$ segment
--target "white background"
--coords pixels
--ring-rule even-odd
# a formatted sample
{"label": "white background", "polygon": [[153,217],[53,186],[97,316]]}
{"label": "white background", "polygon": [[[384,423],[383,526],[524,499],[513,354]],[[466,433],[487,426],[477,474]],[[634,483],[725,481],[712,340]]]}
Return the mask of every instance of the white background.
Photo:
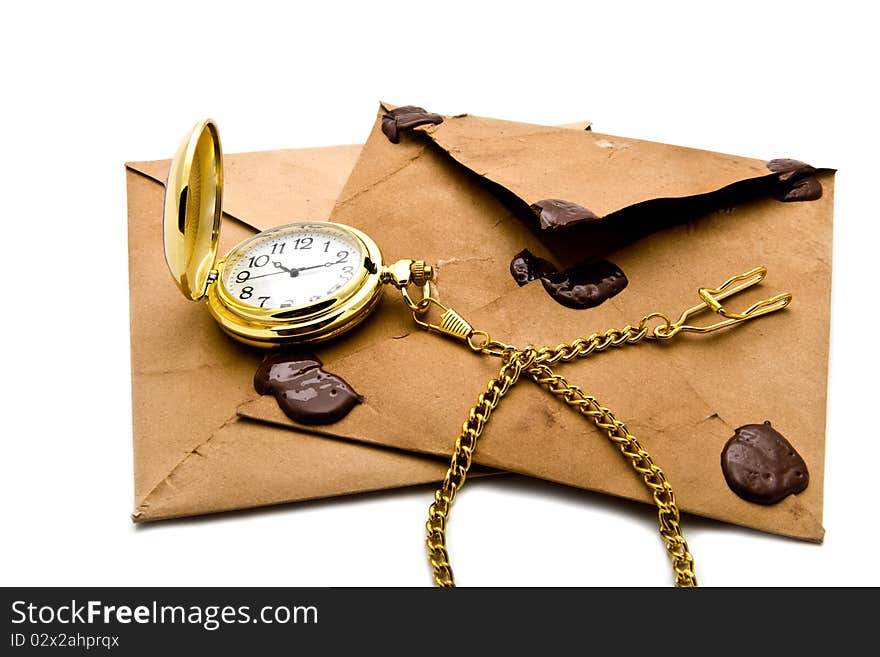
{"label": "white background", "polygon": [[[835,216],[832,345],[828,425],[824,546],[808,544],[688,517],[684,526],[703,585],[878,585],[876,377],[878,204],[877,18],[842,2],[738,2],[717,10],[714,3],[516,3],[440,2],[283,3],[151,2],[133,3],[6,3],[0,23],[0,183],[2,190],[3,382],[0,583],[10,585],[428,585],[431,580],[423,545],[423,525],[433,489],[425,488],[138,528],[131,525],[132,478],[124,161],[170,158],[182,133],[199,117],[217,118],[227,152],[363,142],[379,100],[547,124],[592,119],[597,131],[765,158],[787,156],[838,169]],[[471,481],[456,506],[450,544],[458,582],[469,585],[669,585],[671,574],[650,507],[529,480]]]}

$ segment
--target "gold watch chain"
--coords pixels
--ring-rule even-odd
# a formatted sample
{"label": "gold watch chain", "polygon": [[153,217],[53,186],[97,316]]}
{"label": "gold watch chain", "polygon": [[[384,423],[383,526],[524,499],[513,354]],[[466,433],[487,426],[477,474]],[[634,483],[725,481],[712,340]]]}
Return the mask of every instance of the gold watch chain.
{"label": "gold watch chain", "polygon": [[479,438],[493,411],[514,384],[518,381],[523,370],[533,363],[536,353],[532,351],[517,352],[504,362],[498,376],[490,381],[485,392],[480,394],[476,404],[470,411],[455,445],[449,468],[439,489],[435,492],[434,501],[430,508],[426,525],[428,554],[433,570],[435,583],[443,588],[455,585],[446,545],[446,530],[449,513],[456,494],[464,484],[472,462],[472,456]]}
{"label": "gold watch chain", "polygon": [[[399,275],[389,278],[401,290],[417,324],[425,329],[464,341],[474,352],[502,358],[503,363],[498,376],[491,380],[469,413],[455,444],[449,468],[429,510],[427,524],[427,546],[435,583],[442,587],[454,587],[454,578],[448,555],[446,534],[451,507],[457,493],[466,481],[478,440],[493,411],[524,371],[540,386],[573,408],[605,433],[627,459],[646,485],[658,510],[659,530],[673,565],[675,586],[692,587],[697,585],[693,559],[680,526],[680,515],[673,490],[663,471],[639,441],[609,409],[553,371],[550,366],[580,358],[615,347],[638,343],[644,340],[668,340],[682,332],[707,333],[728,327],[787,307],[791,300],[791,294],[783,293],[754,304],[741,313],[730,312],[721,304],[722,300],[761,282],[767,274],[763,266],[731,278],[717,288],[699,288],[700,303],[682,312],[676,322],[664,313],[654,312],[644,316],[637,326],[627,325],[620,329],[613,328],[552,347],[528,347],[521,349],[492,339],[487,332],[476,330],[459,314],[432,296],[428,277],[422,282],[422,299],[415,300],[406,292],[409,261],[401,261]],[[713,324],[697,326],[689,323],[692,317],[708,310],[720,318]],[[437,324],[426,317],[432,307],[439,309],[440,317]]]}

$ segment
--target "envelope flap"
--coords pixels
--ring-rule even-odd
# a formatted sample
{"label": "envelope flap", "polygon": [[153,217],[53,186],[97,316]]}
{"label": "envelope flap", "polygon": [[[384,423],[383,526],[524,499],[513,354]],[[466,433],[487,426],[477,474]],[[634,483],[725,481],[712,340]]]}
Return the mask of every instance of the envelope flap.
{"label": "envelope flap", "polygon": [[605,217],[625,208],[656,199],[691,197],[711,193],[745,180],[775,177],[765,161],[702,150],[596,133],[499,120],[469,115],[445,117],[442,123],[417,128],[464,166],[509,190],[530,205],[549,199],[563,200],[589,211],[592,219]]}

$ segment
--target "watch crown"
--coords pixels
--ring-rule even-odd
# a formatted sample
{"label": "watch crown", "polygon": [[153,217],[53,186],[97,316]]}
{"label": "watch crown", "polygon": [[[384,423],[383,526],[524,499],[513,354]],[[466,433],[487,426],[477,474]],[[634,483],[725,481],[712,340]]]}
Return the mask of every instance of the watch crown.
{"label": "watch crown", "polygon": [[424,261],[419,260],[413,262],[410,267],[411,279],[414,284],[420,286],[433,279],[433,268],[425,263]]}

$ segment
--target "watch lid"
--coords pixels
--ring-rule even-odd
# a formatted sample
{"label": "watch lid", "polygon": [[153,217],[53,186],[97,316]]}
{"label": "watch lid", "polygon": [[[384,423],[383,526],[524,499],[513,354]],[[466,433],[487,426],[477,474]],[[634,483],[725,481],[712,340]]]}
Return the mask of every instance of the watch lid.
{"label": "watch lid", "polygon": [[197,123],[181,144],[171,164],[165,190],[163,229],[165,258],[170,271],[181,291],[191,300],[199,300],[207,294],[210,273],[213,268],[218,248],[222,210],[223,167],[221,146],[217,127],[213,120],[208,119]]}

